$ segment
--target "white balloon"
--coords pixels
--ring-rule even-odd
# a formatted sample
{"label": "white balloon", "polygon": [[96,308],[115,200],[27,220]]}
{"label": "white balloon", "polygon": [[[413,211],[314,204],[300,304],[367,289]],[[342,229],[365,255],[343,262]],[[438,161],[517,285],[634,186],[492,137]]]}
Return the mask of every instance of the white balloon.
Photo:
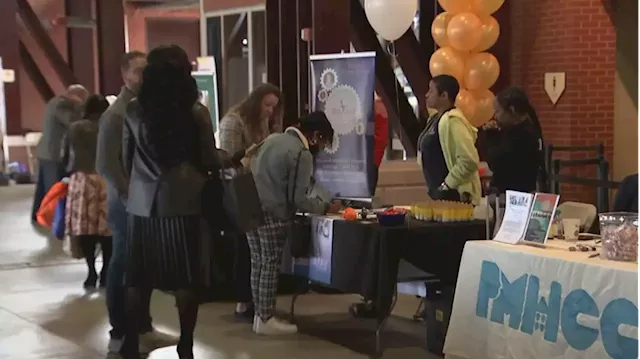
{"label": "white balloon", "polygon": [[371,25],[378,34],[388,41],[394,41],[401,37],[410,27],[418,10],[418,0],[365,0],[364,5],[366,16]]}

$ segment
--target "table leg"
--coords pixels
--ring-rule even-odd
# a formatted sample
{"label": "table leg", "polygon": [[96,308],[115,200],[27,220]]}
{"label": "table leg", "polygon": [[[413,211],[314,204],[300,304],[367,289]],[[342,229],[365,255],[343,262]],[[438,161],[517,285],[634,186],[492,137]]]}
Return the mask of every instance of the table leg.
{"label": "table leg", "polygon": [[290,316],[291,322],[295,324],[295,305],[298,298],[298,297],[306,291],[306,286],[304,285],[300,285],[293,295],[291,302],[290,309]]}

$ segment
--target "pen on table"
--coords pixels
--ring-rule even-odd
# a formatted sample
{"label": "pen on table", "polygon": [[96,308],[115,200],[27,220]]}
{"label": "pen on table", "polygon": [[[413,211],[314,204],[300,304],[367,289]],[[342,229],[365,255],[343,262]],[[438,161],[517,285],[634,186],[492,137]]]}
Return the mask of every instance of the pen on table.
{"label": "pen on table", "polygon": [[594,258],[600,255],[599,253],[595,253],[593,254],[592,254],[588,257],[590,258]]}

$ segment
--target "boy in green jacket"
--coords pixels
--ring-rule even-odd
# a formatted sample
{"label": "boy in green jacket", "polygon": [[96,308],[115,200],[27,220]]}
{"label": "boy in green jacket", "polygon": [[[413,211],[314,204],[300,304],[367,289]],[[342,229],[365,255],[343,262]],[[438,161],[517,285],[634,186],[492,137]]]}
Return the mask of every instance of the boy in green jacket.
{"label": "boy in green jacket", "polygon": [[438,111],[430,117],[418,140],[418,161],[421,165],[430,196],[435,199],[459,200],[467,197],[474,204],[479,203],[481,196],[481,187],[478,171],[479,157],[475,144],[477,137],[477,129],[468,122],[462,112],[455,107],[455,100],[460,89],[457,81],[454,77],[446,75],[440,75],[433,78],[430,83],[426,98],[427,107]]}

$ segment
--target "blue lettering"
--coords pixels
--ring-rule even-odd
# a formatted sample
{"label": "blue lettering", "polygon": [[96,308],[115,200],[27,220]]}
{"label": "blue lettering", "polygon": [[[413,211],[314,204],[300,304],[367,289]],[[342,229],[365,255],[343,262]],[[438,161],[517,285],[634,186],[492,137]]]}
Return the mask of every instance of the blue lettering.
{"label": "blue lettering", "polygon": [[538,277],[530,275],[528,284],[521,329],[523,333],[533,334],[534,329],[544,333],[544,340],[555,343],[557,340],[560,318],[561,302],[561,286],[559,282],[552,281],[548,299],[539,296],[539,292],[540,286]]}
{"label": "blue lettering", "polygon": [[600,324],[604,349],[611,358],[618,359],[625,359],[638,358],[638,340],[633,338],[626,337],[619,334],[619,328],[621,324],[638,327],[638,307],[625,298],[620,298],[612,301],[606,305],[602,313]]}
{"label": "blue lettering", "polygon": [[489,305],[489,301],[493,298],[493,306],[491,313],[490,320],[497,323],[503,324],[505,315],[509,314],[509,326],[514,329],[518,329],[520,325],[525,292],[528,275],[523,275],[511,283],[495,262],[483,261],[482,265],[478,296],[476,306],[476,312],[478,316],[487,318]]}
{"label": "blue lettering", "polygon": [[489,307],[489,300],[497,297],[500,289],[500,279],[501,272],[495,262],[483,261],[481,267],[481,275],[479,284],[479,288],[477,296],[476,311],[477,316],[487,319]]}
{"label": "blue lettering", "polygon": [[577,289],[569,293],[564,301],[561,314],[561,328],[566,341],[574,349],[583,351],[590,347],[598,338],[599,330],[586,327],[578,323],[577,318],[579,314],[582,314],[595,317],[599,317],[599,312],[597,304],[587,292],[581,289]]}
{"label": "blue lettering", "polygon": [[523,306],[528,275],[525,274],[521,276],[512,283],[508,279],[503,272],[501,274],[501,279],[502,285],[499,296],[493,301],[493,306],[491,314],[491,321],[502,324],[504,320],[504,315],[509,314],[509,326],[514,329],[519,329],[521,321]]}
{"label": "blue lettering", "polygon": [[[591,347],[601,335],[603,346],[608,356],[614,359],[627,359],[638,358],[638,339],[619,332],[622,325],[628,326],[638,328],[638,307],[632,302],[624,298],[615,299],[607,304],[601,313],[593,297],[583,289],[577,289],[570,292],[563,301],[561,284],[555,281],[551,282],[548,297],[540,296],[540,281],[538,277],[525,273],[511,282],[495,263],[490,261],[482,261],[481,270],[476,306],[476,315],[483,318],[488,318],[494,323],[504,324],[505,315],[509,315],[509,327],[531,335],[536,331],[542,332],[545,340],[552,343],[557,342],[559,329],[568,345],[575,350],[584,351]],[[578,316],[594,318],[599,321],[599,329],[588,327],[578,322]]]}

